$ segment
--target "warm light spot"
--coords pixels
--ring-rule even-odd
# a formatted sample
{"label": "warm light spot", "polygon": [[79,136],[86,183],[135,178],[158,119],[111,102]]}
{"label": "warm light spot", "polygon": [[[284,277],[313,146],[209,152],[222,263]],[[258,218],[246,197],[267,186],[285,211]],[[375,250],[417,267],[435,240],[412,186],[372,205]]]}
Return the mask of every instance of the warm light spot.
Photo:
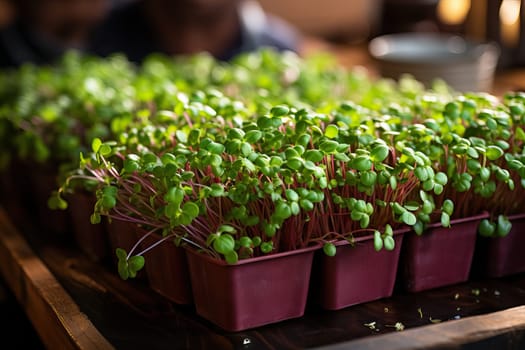
{"label": "warm light spot", "polygon": [[503,1],[500,7],[499,13],[500,21],[505,25],[511,25],[516,23],[519,19],[520,12],[521,2],[520,0],[503,0]]}
{"label": "warm light spot", "polygon": [[471,0],[440,0],[437,9],[437,14],[439,19],[444,23],[450,25],[455,25],[463,23],[470,9],[471,5]]}
{"label": "warm light spot", "polygon": [[521,0],[503,0],[500,7],[499,11],[499,15],[501,26],[500,28],[502,41],[508,46],[512,47],[516,46],[519,40],[520,14]]}

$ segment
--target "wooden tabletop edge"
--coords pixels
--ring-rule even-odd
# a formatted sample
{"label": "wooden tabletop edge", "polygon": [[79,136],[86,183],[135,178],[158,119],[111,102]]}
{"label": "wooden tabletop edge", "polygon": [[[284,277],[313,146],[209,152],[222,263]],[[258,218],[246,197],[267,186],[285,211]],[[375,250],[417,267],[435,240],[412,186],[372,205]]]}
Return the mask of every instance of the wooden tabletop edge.
{"label": "wooden tabletop edge", "polygon": [[477,316],[471,316],[463,319],[444,322],[388,334],[375,336],[323,347],[321,348],[328,350],[345,349],[350,347],[354,350],[375,349],[403,350],[460,348],[459,345],[480,341],[506,333],[520,331],[525,333],[525,305],[504,310]]}
{"label": "wooden tabletop edge", "polygon": [[42,261],[30,247],[23,235],[11,224],[4,211],[0,207],[0,271],[38,333],[42,341],[47,348],[76,349],[113,349],[113,347],[80,310],[78,306],[67,292],[60,284]]}

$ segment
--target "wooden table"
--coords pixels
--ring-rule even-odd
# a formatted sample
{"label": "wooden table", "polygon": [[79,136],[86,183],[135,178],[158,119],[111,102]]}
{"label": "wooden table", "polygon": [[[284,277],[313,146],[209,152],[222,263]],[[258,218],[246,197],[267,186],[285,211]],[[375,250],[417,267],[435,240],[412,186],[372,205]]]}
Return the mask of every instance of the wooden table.
{"label": "wooden table", "polygon": [[[19,229],[13,226],[4,211],[0,209],[0,271],[26,312],[46,346],[51,349],[252,349],[344,348],[361,349],[468,349],[503,348],[512,346],[516,349],[525,348],[525,274],[500,279],[480,280],[410,295],[397,290],[393,297],[347,308],[339,311],[322,311],[311,302],[304,317],[237,333],[227,333],[196,315],[192,306],[178,306],[169,302],[149,289],[144,281],[121,281],[109,264],[92,262],[68,242],[59,243],[41,239],[42,233],[29,225]],[[398,321],[406,327],[404,331],[395,331],[395,325]]]}

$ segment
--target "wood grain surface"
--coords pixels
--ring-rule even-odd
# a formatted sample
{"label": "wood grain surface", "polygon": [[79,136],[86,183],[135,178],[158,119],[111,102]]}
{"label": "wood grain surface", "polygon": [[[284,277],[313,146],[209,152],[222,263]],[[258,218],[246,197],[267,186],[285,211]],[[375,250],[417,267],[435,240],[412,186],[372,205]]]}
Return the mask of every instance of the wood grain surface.
{"label": "wood grain surface", "polygon": [[4,211],[0,211],[0,270],[5,279],[29,317],[46,347],[50,349],[112,349],[113,347],[100,333],[80,310],[78,306],[60,284],[15,228],[11,224],[5,215]]}

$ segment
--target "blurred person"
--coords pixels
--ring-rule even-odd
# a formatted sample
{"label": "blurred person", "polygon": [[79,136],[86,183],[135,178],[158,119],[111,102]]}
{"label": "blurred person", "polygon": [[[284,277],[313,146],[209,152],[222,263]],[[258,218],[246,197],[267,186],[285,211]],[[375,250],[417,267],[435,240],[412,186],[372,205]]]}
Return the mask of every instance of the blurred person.
{"label": "blurred person", "polygon": [[283,21],[264,12],[257,2],[248,0],[141,0],[126,4],[116,9],[98,29],[92,39],[90,50],[96,54],[104,56],[114,53],[124,53],[131,61],[140,62],[151,53],[162,53],[170,55],[192,54],[200,52],[207,52],[220,60],[227,60],[242,52],[252,51],[260,47],[266,46],[281,50],[297,50],[299,37],[297,32]]}
{"label": "blurred person", "polygon": [[0,67],[15,67],[28,62],[39,64],[51,63],[60,56],[68,49],[84,49],[92,28],[103,19],[109,10],[110,0],[10,0],[11,7],[14,11],[14,20],[8,25],[0,30]]}

